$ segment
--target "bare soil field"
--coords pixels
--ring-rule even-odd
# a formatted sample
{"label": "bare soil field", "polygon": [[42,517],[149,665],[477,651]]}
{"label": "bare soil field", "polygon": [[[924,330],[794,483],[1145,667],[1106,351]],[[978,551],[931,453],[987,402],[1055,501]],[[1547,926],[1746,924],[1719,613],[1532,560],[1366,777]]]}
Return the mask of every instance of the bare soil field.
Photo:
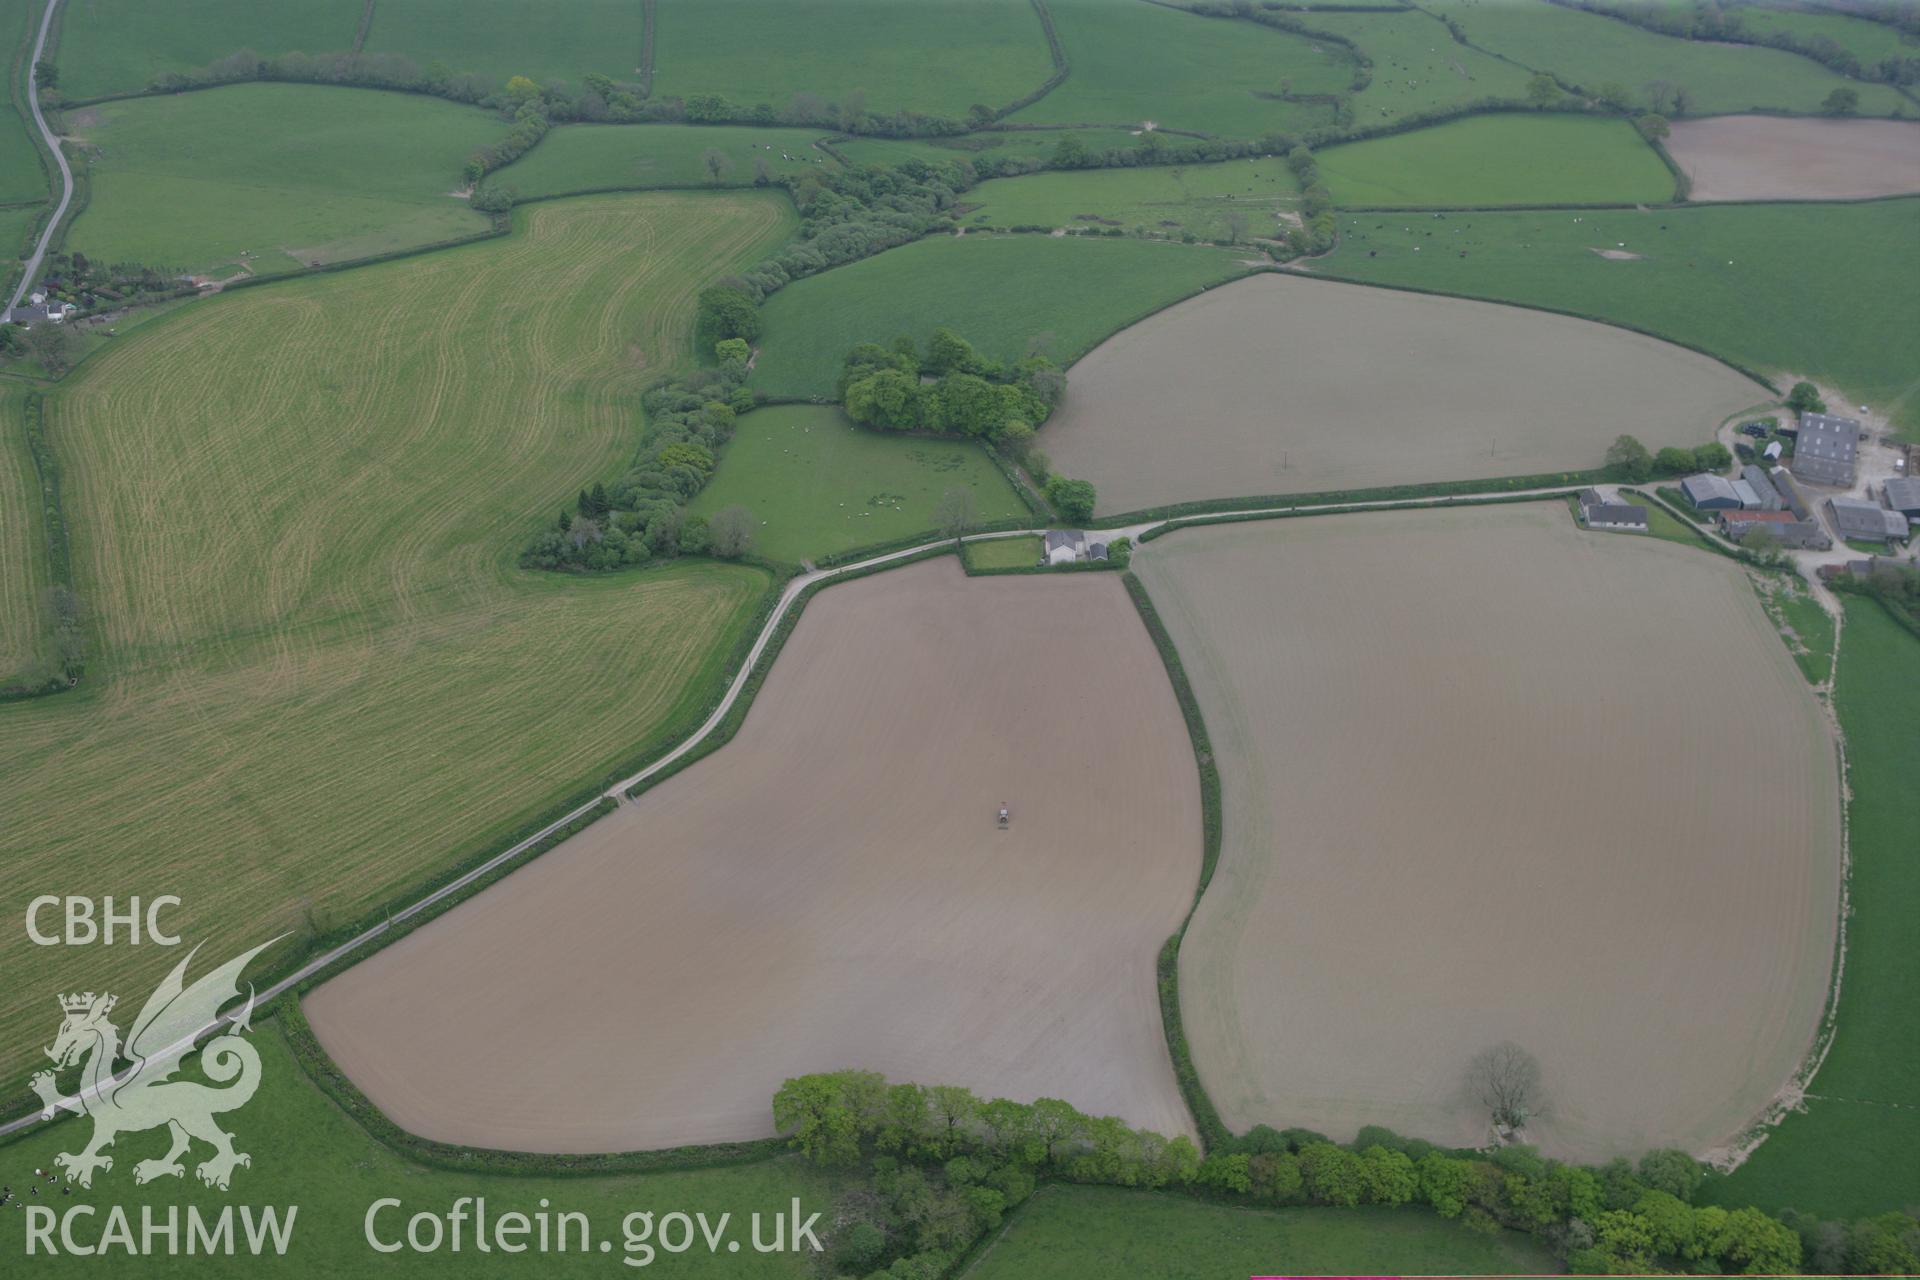
{"label": "bare soil field", "polygon": [[1201,1079],[1230,1127],[1304,1125],[1347,1140],[1368,1122],[1450,1145],[1486,1140],[1488,1113],[1466,1088],[1469,1060],[1501,1040],[1517,1043],[1541,1063],[1545,1107],[1528,1135],[1550,1156],[1595,1160],[1667,1144],[1704,1151],[1750,1121],[1802,1061],[1820,1017],[1834,950],[1841,826],[1835,750],[1821,709],[1736,565],[1659,539],[1578,532],[1561,503],[1343,516],[1187,530],[1150,545],[1136,561],[1194,681],[1222,771],[1225,838],[1219,866],[1182,948],[1183,1017]]}
{"label": "bare soil field", "polygon": [[1665,147],[1690,181],[1689,199],[1696,201],[1762,200],[1817,200],[1884,196],[1920,191],[1920,123],[1888,120],[1788,118],[1761,116],[1722,116],[1674,123]]}
{"label": "bare soil field", "polygon": [[[1024,1099],[1049,1095],[1170,1134],[1192,1132],[1168,1059],[1157,1006],[1155,953],[1183,914],[1199,872],[1201,819],[1191,748],[1163,668],[1117,577],[967,579],[945,558],[828,589],[807,608],[735,741],[466,904],[315,991],[305,1006],[324,1047],[386,1114],[415,1133],[461,1143],[540,1151],[635,1149],[770,1135],[770,1098],[786,1076],[849,1067]],[[1013,810],[1009,830],[995,823],[1002,802]]]}
{"label": "bare soil field", "polygon": [[1067,396],[1039,439],[1060,472],[1095,483],[1101,513],[1127,512],[1174,501],[1352,489],[1425,481],[1462,480],[1596,467],[1615,436],[1629,430],[1651,448],[1706,442],[1725,417],[1765,397],[1766,389],[1703,355],[1617,328],[1521,308],[1265,273],[1220,287],[1169,308],[1106,341],[1073,367]]}

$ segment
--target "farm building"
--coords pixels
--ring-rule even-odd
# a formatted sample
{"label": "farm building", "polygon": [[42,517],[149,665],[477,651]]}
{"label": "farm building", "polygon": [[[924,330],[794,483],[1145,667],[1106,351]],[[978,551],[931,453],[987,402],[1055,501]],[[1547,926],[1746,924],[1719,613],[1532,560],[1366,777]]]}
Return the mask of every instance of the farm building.
{"label": "farm building", "polygon": [[1884,490],[1887,506],[1912,521],[1920,518],[1920,477],[1892,478],[1885,483]]}
{"label": "farm building", "polygon": [[1854,479],[1860,425],[1857,420],[1820,414],[1801,414],[1795,452],[1789,466],[1797,477],[1810,482],[1850,487]]}
{"label": "farm building", "polygon": [[1783,454],[1783,446],[1779,440],[1768,443],[1762,451],[1762,456],[1771,462],[1777,462]]}
{"label": "farm building", "polygon": [[1771,473],[1771,481],[1786,507],[1802,522],[1814,519],[1812,508],[1790,473],[1783,467],[1775,467]]}
{"label": "farm building", "polygon": [[1787,549],[1828,550],[1833,542],[1817,522],[1796,520],[1790,512],[1758,511],[1722,512],[1719,521],[1722,533],[1731,540],[1738,541],[1757,528],[1762,529]]}
{"label": "farm building", "polygon": [[1867,558],[1849,560],[1841,564],[1819,565],[1815,572],[1822,578],[1828,580],[1848,576],[1867,578],[1878,572],[1913,572],[1913,566],[1888,557],[1875,556]]}
{"label": "farm building", "polygon": [[1828,500],[1827,507],[1835,528],[1844,538],[1872,541],[1886,541],[1905,540],[1910,532],[1907,518],[1901,513],[1883,508],[1872,502],[1853,498],[1837,497]]}
{"label": "farm building", "polygon": [[1752,489],[1757,499],[1757,505],[1753,509],[1765,511],[1780,511],[1784,505],[1780,496],[1772,484],[1765,469],[1755,464],[1747,464],[1742,468],[1741,479]]}
{"label": "farm building", "polygon": [[1648,530],[1648,511],[1643,505],[1606,502],[1597,490],[1587,489],[1580,496],[1579,503],[1581,520],[1590,529],[1644,531]]}
{"label": "farm building", "polygon": [[1087,535],[1082,531],[1050,530],[1045,534],[1044,553],[1046,564],[1058,565],[1082,561],[1107,560],[1107,544],[1103,541],[1090,541]]}
{"label": "farm building", "polygon": [[1703,473],[1683,479],[1681,489],[1688,500],[1696,509],[1707,510],[1741,509],[1745,505],[1733,482],[1721,476]]}

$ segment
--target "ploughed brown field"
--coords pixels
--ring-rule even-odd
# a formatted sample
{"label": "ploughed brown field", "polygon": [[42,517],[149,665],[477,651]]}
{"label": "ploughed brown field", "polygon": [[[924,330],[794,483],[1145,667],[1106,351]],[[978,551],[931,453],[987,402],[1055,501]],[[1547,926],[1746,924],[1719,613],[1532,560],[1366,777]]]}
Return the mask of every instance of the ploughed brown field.
{"label": "ploughed brown field", "polygon": [[453,1142],[538,1151],[636,1149],[770,1135],[770,1098],[787,1076],[850,1067],[1020,1099],[1051,1096],[1172,1135],[1192,1131],[1166,1052],[1156,996],[1155,955],[1189,904],[1199,869],[1201,820],[1192,749],[1159,658],[1116,576],[966,578],[944,558],[827,589],[807,607],[735,740],[482,894],[316,990],[305,1006],[324,1047],[383,1111],[412,1132]]}
{"label": "ploughed brown field", "polygon": [[1889,120],[1791,118],[1760,116],[1724,116],[1674,122],[1665,147],[1690,181],[1689,199],[1696,201],[1755,200],[1817,200],[1870,197],[1920,192],[1920,123]]}
{"label": "ploughed brown field", "polygon": [[[1477,479],[1598,467],[1615,436],[1631,432],[1650,448],[1705,443],[1724,418],[1767,397],[1766,389],[1710,358],[1626,330],[1528,309],[1268,273],[1225,285],[1173,306],[1109,339],[1074,366],[1063,405],[1039,436],[1059,472],[1095,483],[1102,513],[1120,513],[1186,500],[1342,490],[1434,481]],[[1658,406],[1642,417],[1635,405]]]}
{"label": "ploughed brown field", "polygon": [[1478,1144],[1488,1137],[1488,1111],[1468,1093],[1469,1060],[1496,1042],[1514,1041],[1542,1064],[1545,1107],[1528,1134],[1550,1156],[1595,1160],[1664,1145],[1707,1151],[1753,1119],[1802,1061],[1818,1024],[1834,956],[1841,817],[1835,751],[1822,711],[1736,564],[1664,540],[1578,531],[1558,502],[1459,510],[1364,514],[1186,530],[1150,544],[1136,562],[1194,681],[1223,777],[1224,842],[1220,863],[1182,947],[1183,1019],[1202,1081],[1230,1127],[1302,1125],[1347,1140],[1369,1122],[1446,1144]]}

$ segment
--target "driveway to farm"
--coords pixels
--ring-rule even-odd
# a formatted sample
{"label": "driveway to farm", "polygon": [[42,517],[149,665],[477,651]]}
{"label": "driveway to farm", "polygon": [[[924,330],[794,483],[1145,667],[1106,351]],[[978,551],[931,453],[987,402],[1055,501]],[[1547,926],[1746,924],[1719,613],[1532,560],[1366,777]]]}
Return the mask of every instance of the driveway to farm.
{"label": "driveway to farm", "polygon": [[35,123],[54,158],[61,175],[63,188],[60,200],[31,256],[1,319],[8,320],[36,277],[52,239],[71,202],[74,184],[70,167],[62,152],[59,140],[47,124],[38,100],[37,67],[42,57],[58,0],[48,0],[29,67],[28,100]]}
{"label": "driveway to farm", "polygon": [[[247,1009],[265,1005],[434,907],[458,896],[592,811],[606,798],[623,804],[626,790],[659,774],[705,741],[733,707],[800,594],[816,584],[905,561],[947,543],[944,538],[839,567],[810,570],[791,579],[716,709],[697,729],[669,753],[483,863],[257,993]],[[1576,492],[1578,487],[1562,486],[1504,493],[1456,495],[1444,498],[1279,506],[1219,514],[1235,517],[1445,506],[1492,497],[1512,498],[1543,497]],[[1126,536],[1137,544],[1142,533],[1163,526],[1171,528],[1214,520],[1219,516],[1201,515],[1167,520],[1152,520],[1101,530],[1111,538]],[[208,1033],[237,1019],[232,1014],[217,1019],[148,1057],[150,1062],[187,1054]],[[50,1117],[33,1111],[0,1125],[0,1136],[11,1134]],[[964,541],[986,541],[1000,538],[1044,535],[1045,527],[970,536]],[[91,1097],[101,1086],[82,1094]]]}

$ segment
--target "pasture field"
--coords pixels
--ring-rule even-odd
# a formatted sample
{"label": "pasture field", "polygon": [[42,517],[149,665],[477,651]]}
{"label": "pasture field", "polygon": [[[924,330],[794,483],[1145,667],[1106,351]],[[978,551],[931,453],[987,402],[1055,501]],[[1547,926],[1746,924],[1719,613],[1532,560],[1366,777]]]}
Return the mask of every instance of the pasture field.
{"label": "pasture field", "polygon": [[1704,443],[1726,417],[1762,398],[1764,389],[1712,359],[1641,335],[1564,317],[1398,291],[1370,290],[1293,275],[1266,273],[1178,304],[1111,338],[1073,367],[1064,400],[1037,440],[1060,472],[1094,483],[1103,515],[1189,500],[1335,491],[1404,484],[1598,468],[1632,401],[1661,406],[1659,415],[1636,415],[1631,426],[1649,447]]}
{"label": "pasture field", "polygon": [[[514,237],[415,259],[246,291],[180,310],[92,358],[48,400],[49,434],[63,466],[77,586],[95,621],[89,676],[78,692],[0,708],[0,810],[8,814],[9,901],[46,893],[181,895],[184,933],[235,947],[291,931],[277,955],[411,890],[698,719],[769,582],[761,569],[698,563],[589,579],[510,570],[520,542],[592,478],[613,478],[634,450],[636,396],[652,377],[691,364],[693,296],[712,276],[755,260],[791,232],[791,211],[774,194],[607,196],[523,210]],[[0,1080],[12,1078],[33,1052],[45,992],[15,983],[0,992]],[[110,947],[65,961],[74,983],[122,989],[159,978],[151,948]],[[29,945],[20,930],[0,939],[0,967],[19,965]]]}
{"label": "pasture field", "polygon": [[1482,1235],[1424,1210],[1254,1208],[1118,1188],[1049,1184],[1018,1210],[1005,1230],[966,1274],[974,1280],[1102,1280],[1125,1275],[1208,1278],[1283,1272],[1298,1275],[1362,1271],[1385,1275],[1547,1274],[1556,1268],[1551,1252],[1516,1232]]}
{"label": "pasture field", "polygon": [[[49,195],[48,181],[33,140],[31,123],[21,111],[16,110],[9,95],[0,95],[0,205],[29,201],[44,201]],[[19,68],[24,68],[37,29],[40,10],[25,3],[0,4],[0,66],[13,73],[19,58]],[[0,255],[11,257],[15,249],[10,239],[0,239]],[[24,85],[17,92],[24,103]]]}
{"label": "pasture field", "polygon": [[1129,240],[972,235],[931,237],[794,283],[770,297],[763,310],[762,348],[753,376],[753,387],[772,395],[831,397],[846,354],[855,344],[909,334],[924,346],[937,326],[952,326],[989,359],[1016,360],[1034,342],[1063,367],[1122,327],[1178,299],[1247,272],[1248,267],[1233,250]]}
{"label": "pasture field", "polygon": [[1850,16],[1840,12],[1754,6],[1742,6],[1738,12],[1743,26],[1754,35],[1789,34],[1805,40],[1827,38],[1847,50],[1869,69],[1885,58],[1910,58],[1920,54],[1920,46],[1903,40],[1894,25]]}
{"label": "pasture field", "polygon": [[1039,564],[1043,554],[1043,540],[1036,536],[1025,535],[966,543],[963,552],[967,566],[973,569],[1005,569],[1030,567]]}
{"label": "pasture field", "polygon": [[789,563],[925,532],[929,539],[938,536],[936,510],[947,490],[963,487],[973,493],[977,520],[985,522],[1026,516],[1028,509],[979,445],[970,441],[892,437],[854,426],[836,406],[786,405],[761,408],[739,419],[713,478],[689,508],[691,514],[708,516],[730,505],[745,505],[762,523],[754,538],[755,553]]}
{"label": "pasture field", "polygon": [[1548,1156],[1592,1161],[1662,1146],[1709,1148],[1751,1120],[1801,1062],[1822,1012],[1833,959],[1841,825],[1835,750],[1822,712],[1737,565],[1653,539],[1589,537],[1554,503],[1367,514],[1191,529],[1155,543],[1135,563],[1190,671],[1221,770],[1225,836],[1217,872],[1190,926],[1179,960],[1184,1023],[1201,1080],[1229,1127],[1301,1125],[1347,1140],[1369,1122],[1447,1145],[1479,1145],[1489,1126],[1466,1081],[1470,1058],[1499,1041],[1514,1041],[1541,1063],[1543,1105],[1528,1134]]}
{"label": "pasture field", "polygon": [[1277,238],[1297,222],[1298,185],[1281,158],[1262,158],[1201,164],[1050,172],[983,182],[965,194],[968,202],[980,206],[967,215],[967,221],[998,226],[1040,226],[1096,229],[1106,225],[1178,235],[1186,231],[1204,239],[1229,239],[1237,225],[1242,236]]}
{"label": "pasture field", "polygon": [[157,76],[190,72],[245,48],[267,57],[297,51],[315,54],[349,50],[364,9],[364,0],[304,0],[297,4],[263,4],[256,0],[173,0],[161,5],[147,0],[78,0],[63,5],[58,21],[57,61],[60,91],[69,101],[143,92]]}
{"label": "pasture field", "polygon": [[1381,13],[1320,12],[1298,15],[1312,28],[1348,37],[1373,59],[1373,75],[1368,87],[1354,98],[1356,125],[1373,125],[1407,115],[1486,98],[1522,99],[1530,72],[1517,65],[1455,42],[1445,27],[1435,16],[1420,10]]}
{"label": "pasture field", "polygon": [[[841,167],[827,154],[812,147],[821,130],[749,127],[723,128],[668,124],[634,125],[577,124],[557,127],[517,162],[499,171],[495,180],[513,188],[523,197],[544,197],[612,188],[691,188],[755,186],[760,161],[772,179],[795,177],[807,172],[836,171]],[[710,149],[722,153],[726,162],[716,183],[704,157]]]}
{"label": "pasture field", "polygon": [[503,123],[482,110],[415,95],[315,85],[244,84],[108,103],[66,112],[65,130],[91,148],[92,195],[66,238],[69,247],[106,262],[131,262],[221,276],[245,269],[266,274],[479,234],[490,222],[452,194],[470,151],[503,135]]}
{"label": "pasture field", "polygon": [[41,489],[24,434],[21,412],[27,386],[11,379],[0,381],[0,688],[37,667],[49,655],[46,628],[51,624],[45,596],[49,580],[41,513]]}
{"label": "pasture field", "polygon": [[1354,70],[1344,51],[1254,23],[1204,17],[1149,3],[1115,4],[1108,0],[1049,0],[1049,9],[1072,72],[1065,81],[1039,101],[1014,114],[1014,120],[1033,123],[1092,123],[1138,127],[1144,122],[1227,137],[1248,138],[1325,123],[1331,117],[1325,107],[1281,100],[1280,95],[1332,94],[1347,91]]}
{"label": "pasture field", "polygon": [[1873,602],[1847,596],[1833,703],[1846,739],[1851,798],[1848,817],[1851,884],[1846,963],[1832,1050],[1810,1086],[1804,1112],[1790,1115],[1732,1176],[1708,1182],[1702,1199],[1731,1206],[1754,1204],[1771,1211],[1790,1206],[1825,1217],[1854,1217],[1892,1211],[1920,1202],[1920,1170],[1909,1157],[1920,1137],[1920,1017],[1911,995],[1920,979],[1920,958],[1912,944],[1912,923],[1920,909],[1920,865],[1913,857],[1910,798],[1920,769],[1920,744],[1912,730],[1920,709],[1920,687],[1912,677],[1920,665],[1920,643]]}
{"label": "pasture field", "polygon": [[8,286],[8,295],[22,265],[20,259],[22,248],[30,251],[29,240],[44,206],[33,205],[0,210],[0,283]]}
{"label": "pasture field", "polygon": [[[742,108],[762,104],[785,110],[797,94],[812,94],[824,103],[848,107],[859,97],[865,110],[884,115],[904,110],[960,119],[976,104],[998,109],[1041,87],[1053,71],[1044,33],[1029,0],[967,0],[963,3],[906,5],[880,0],[658,0],[655,94],[664,96],[716,91]],[[742,56],[743,33],[765,56]]]}
{"label": "pasture field", "polygon": [[439,63],[456,73],[476,73],[501,85],[515,75],[526,75],[542,85],[561,80],[578,87],[587,73],[599,73],[627,83],[637,79],[642,57],[642,7],[638,0],[377,0],[365,52],[405,55],[424,67]]}
{"label": "pasture field", "polygon": [[1358,142],[1321,151],[1317,157],[1321,178],[1339,206],[1403,207],[1572,203],[1657,203],[1673,199],[1675,184],[1672,173],[1629,123],[1620,119],[1558,115],[1509,114],[1473,117],[1415,131]]}
{"label": "pasture field", "polygon": [[1861,115],[1885,115],[1913,104],[1889,86],[1850,80],[1805,57],[1764,47],[1686,40],[1661,35],[1616,19],[1546,3],[1483,3],[1448,0],[1434,9],[1459,23],[1471,43],[1531,68],[1549,71],[1591,93],[1610,83],[1626,88],[1636,105],[1646,105],[1646,86],[1657,81],[1684,87],[1690,95],[1686,115],[1715,115],[1759,109],[1817,115],[1827,94],[1843,87],[1857,90]]}
{"label": "pasture field", "polygon": [[[313,991],[304,1005],[327,1052],[392,1120],[420,1135],[510,1149],[565,1151],[646,1148],[771,1135],[769,1099],[785,1077],[857,1064],[895,1080],[966,1085],[982,1096],[1052,1097],[1170,1135],[1192,1132],[1163,1038],[1154,957],[1190,903],[1200,864],[1200,797],[1183,722],[1159,658],[1116,575],[968,577],[945,557],[829,588],[808,605],[734,740],[508,878]],[[997,806],[1012,808],[1011,827],[997,828]]]}
{"label": "pasture field", "polygon": [[[978,157],[1049,158],[1061,141],[1071,136],[1089,150],[1100,151],[1139,146],[1143,135],[1139,131],[1119,128],[1023,129],[989,130],[948,137],[904,138],[858,137],[834,144],[852,163],[897,165],[910,158],[939,164]],[[1162,133],[1154,140],[1160,145],[1174,149],[1192,140]]]}
{"label": "pasture field", "polygon": [[1920,191],[1920,123],[1884,120],[1791,119],[1761,116],[1731,116],[1675,123],[1665,146],[1690,181],[1689,199],[1697,201],[1831,199],[1884,196]]}
{"label": "pasture field", "polygon": [[[1850,400],[1889,415],[1912,439],[1920,439],[1920,395],[1915,394],[1909,335],[1920,328],[1920,295],[1906,285],[1920,270],[1920,199],[1856,204],[1757,205],[1651,211],[1541,211],[1453,215],[1425,223],[1362,213],[1340,217],[1341,246],[1314,268],[1328,275],[1571,310],[1636,327],[1710,352],[1776,379],[1790,373],[1843,389]],[[1632,259],[1601,258],[1602,248],[1638,255]]]}
{"label": "pasture field", "polygon": [[[425,1210],[444,1215],[461,1197],[484,1197],[490,1219],[509,1212],[576,1211],[587,1214],[595,1237],[612,1239],[612,1255],[575,1249],[542,1253],[536,1268],[540,1276],[601,1277],[625,1272],[622,1219],[636,1209],[705,1211],[712,1222],[726,1211],[744,1240],[747,1213],[784,1210],[797,1195],[808,1212],[829,1208],[845,1184],[794,1157],[694,1171],[605,1176],[466,1173],[414,1163],[374,1139],[312,1082],[293,1056],[279,1019],[257,1023],[251,1039],[263,1060],[259,1092],[245,1108],[222,1121],[253,1162],[235,1172],[232,1194],[256,1205],[299,1206],[291,1245],[285,1257],[209,1253],[134,1262],[38,1253],[32,1270],[50,1276],[124,1275],[181,1277],[361,1280],[395,1273],[449,1278],[525,1276],[529,1257],[475,1250],[470,1220],[461,1250],[384,1256],[368,1247],[363,1224],[369,1207],[382,1197],[401,1197],[404,1208],[381,1213],[376,1224],[383,1241],[401,1238],[409,1215]],[[57,1209],[94,1204],[102,1221],[109,1205],[123,1205],[138,1231],[142,1206],[151,1206],[162,1224],[170,1207],[197,1206],[204,1215],[217,1215],[226,1199],[188,1175],[137,1185],[130,1170],[136,1160],[165,1154],[164,1136],[150,1132],[123,1135],[114,1148],[115,1167],[71,1199],[54,1196]],[[761,1276],[806,1280],[816,1274],[810,1254],[709,1254],[703,1245],[675,1258],[658,1252],[653,1269],[677,1276]],[[34,1183],[33,1170],[51,1168],[53,1155],[84,1139],[85,1124],[65,1121],[0,1146],[0,1181],[19,1193]],[[24,1257],[24,1214],[10,1207],[0,1215],[0,1249]]]}

